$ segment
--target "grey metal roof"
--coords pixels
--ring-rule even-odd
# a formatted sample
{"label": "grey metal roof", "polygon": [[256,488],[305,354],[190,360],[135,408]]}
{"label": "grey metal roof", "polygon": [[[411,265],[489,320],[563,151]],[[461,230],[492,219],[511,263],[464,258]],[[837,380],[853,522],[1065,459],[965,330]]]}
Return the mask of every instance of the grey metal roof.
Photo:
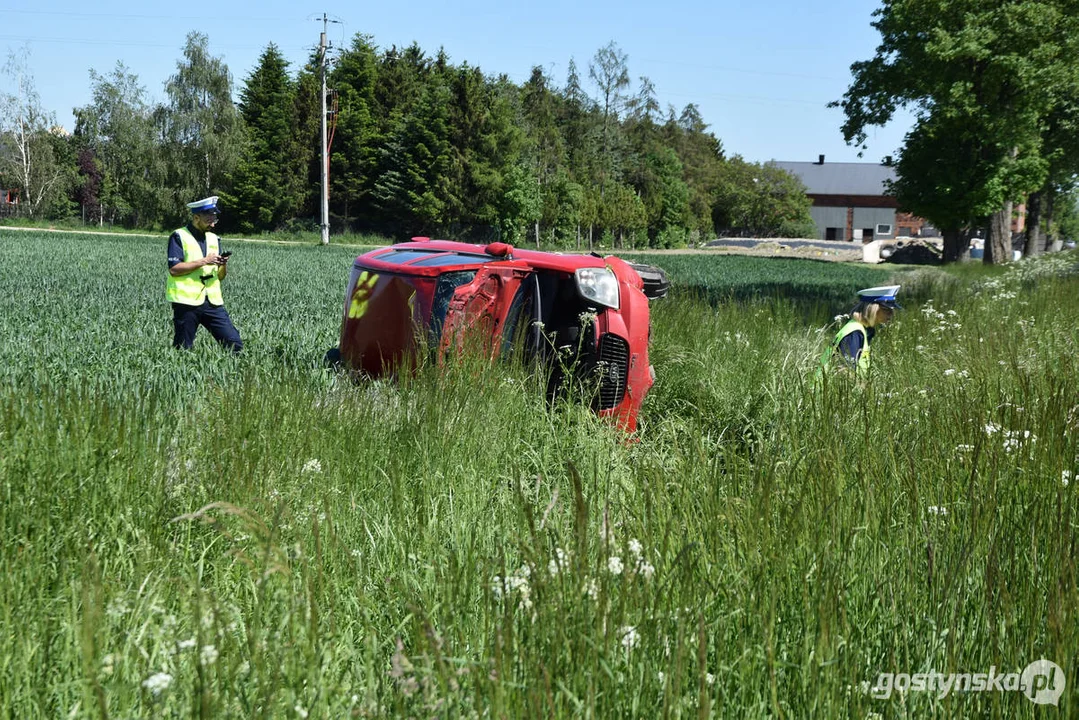
{"label": "grey metal roof", "polygon": [[772,161],[772,164],[799,177],[806,187],[809,194],[824,195],[849,195],[880,196],[887,195],[884,182],[897,178],[893,167],[872,163],[828,162],[822,164],[808,162]]}

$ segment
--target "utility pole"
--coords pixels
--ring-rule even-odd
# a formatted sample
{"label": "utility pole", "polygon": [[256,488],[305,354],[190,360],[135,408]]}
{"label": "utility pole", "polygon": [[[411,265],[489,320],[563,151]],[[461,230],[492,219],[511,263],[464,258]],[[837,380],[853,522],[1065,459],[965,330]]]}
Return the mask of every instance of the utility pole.
{"label": "utility pole", "polygon": [[320,119],[321,143],[321,245],[329,245],[329,212],[328,208],[329,186],[329,162],[327,142],[327,105],[326,101],[327,91],[326,85],[327,63],[327,36],[326,29],[328,18],[324,12],[322,19],[324,25],[320,38],[321,100],[321,115]]}

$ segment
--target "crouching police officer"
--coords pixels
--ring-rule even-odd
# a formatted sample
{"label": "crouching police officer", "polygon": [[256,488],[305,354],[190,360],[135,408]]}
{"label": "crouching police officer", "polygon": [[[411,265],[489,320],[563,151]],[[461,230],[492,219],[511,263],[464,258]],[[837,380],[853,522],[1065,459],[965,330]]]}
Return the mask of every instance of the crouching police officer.
{"label": "crouching police officer", "polygon": [[221,284],[227,273],[228,253],[220,254],[219,239],[211,230],[218,220],[217,195],[186,204],[193,214],[188,225],[173,232],[168,243],[168,265],[167,298],[172,305],[174,330],[173,347],[191,349],[199,325],[205,326],[219,344],[238,353],[242,348],[242,341],[223,304]]}
{"label": "crouching police officer", "polygon": [[828,369],[831,359],[837,352],[844,361],[845,366],[855,368],[857,377],[864,377],[869,373],[871,356],[871,344],[877,328],[891,320],[895,310],[902,309],[895,298],[900,286],[885,286],[865,289],[858,292],[859,302],[852,311],[850,320],[839,330],[832,343],[821,358],[821,369]]}

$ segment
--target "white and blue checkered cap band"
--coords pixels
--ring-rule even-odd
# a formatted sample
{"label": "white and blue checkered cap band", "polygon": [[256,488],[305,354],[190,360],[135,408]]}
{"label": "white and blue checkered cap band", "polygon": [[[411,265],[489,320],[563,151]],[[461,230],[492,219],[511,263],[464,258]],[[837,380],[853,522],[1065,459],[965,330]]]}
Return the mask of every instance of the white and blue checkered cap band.
{"label": "white and blue checkered cap band", "polygon": [[217,202],[219,198],[218,196],[213,196],[206,198],[189,203],[186,206],[194,212],[210,212],[217,211]]}
{"label": "white and blue checkered cap band", "polygon": [[900,286],[885,286],[870,288],[858,291],[859,301],[889,305],[897,305],[897,294]]}

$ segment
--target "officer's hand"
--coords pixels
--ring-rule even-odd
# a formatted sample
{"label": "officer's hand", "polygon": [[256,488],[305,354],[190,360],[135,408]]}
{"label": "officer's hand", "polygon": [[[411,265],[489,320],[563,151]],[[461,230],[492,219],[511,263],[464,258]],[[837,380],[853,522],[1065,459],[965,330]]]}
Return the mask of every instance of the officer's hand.
{"label": "officer's hand", "polygon": [[216,253],[211,253],[204,258],[204,265],[218,265],[223,264],[222,260],[220,255]]}

